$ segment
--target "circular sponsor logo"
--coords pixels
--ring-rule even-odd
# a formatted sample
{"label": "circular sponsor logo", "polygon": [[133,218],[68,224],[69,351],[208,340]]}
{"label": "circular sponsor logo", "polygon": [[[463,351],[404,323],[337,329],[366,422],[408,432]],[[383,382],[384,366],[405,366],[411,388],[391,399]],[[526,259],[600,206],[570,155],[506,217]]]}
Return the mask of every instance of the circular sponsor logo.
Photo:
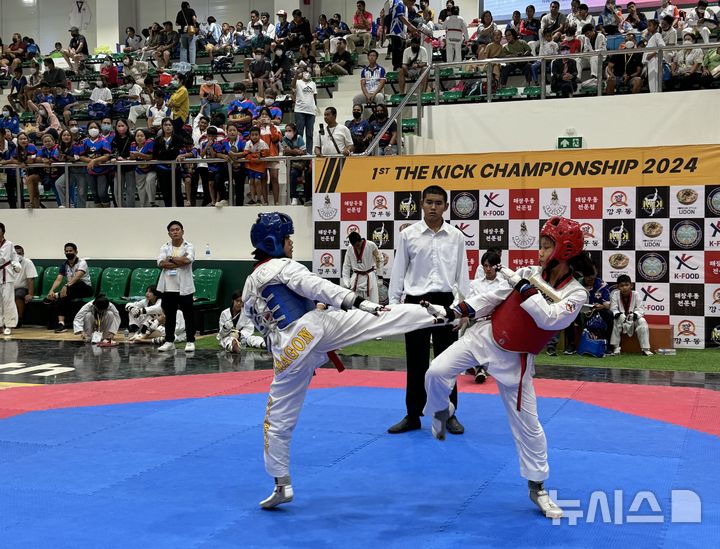
{"label": "circular sponsor logo", "polygon": [[373,209],[376,210],[384,210],[388,209],[388,205],[387,198],[383,195],[379,195],[374,198],[373,203]]}
{"label": "circular sponsor logo", "polygon": [[707,197],[707,205],[709,210],[715,215],[720,215],[720,186],[709,193]]}
{"label": "circular sponsor logo", "polygon": [[474,215],[479,207],[476,198],[471,194],[466,192],[462,192],[454,197],[452,208],[455,215],[461,218],[468,218]]}
{"label": "circular sponsor logo", "polygon": [[332,254],[328,253],[326,253],[321,256],[320,260],[321,264],[321,267],[334,267],[334,262]]}
{"label": "circular sponsor logo", "polygon": [[713,301],[712,303],[713,305],[720,304],[720,288],[717,288],[713,293],[712,297]]}
{"label": "circular sponsor logo", "polygon": [[627,195],[624,191],[616,190],[611,195],[611,207],[628,207],[628,199]]}
{"label": "circular sponsor logo", "polygon": [[646,280],[653,281],[660,280],[667,272],[668,266],[666,260],[661,255],[654,253],[649,253],[642,256],[638,263],[638,271]]}
{"label": "circular sponsor logo", "polygon": [[699,225],[693,221],[685,220],[676,225],[673,230],[672,235],[673,240],[676,245],[682,248],[692,248],[699,244],[702,238],[702,231]]}
{"label": "circular sponsor logo", "polygon": [[686,319],[687,320],[681,320],[677,325],[677,329],[678,335],[683,336],[696,336],[696,327],[694,322]]}
{"label": "circular sponsor logo", "polygon": [[583,223],[579,226],[585,238],[595,238],[595,230],[592,224],[590,223]]}
{"label": "circular sponsor logo", "polygon": [[348,235],[353,232],[360,233],[360,229],[358,225],[354,224],[350,224],[347,228],[346,235]]}
{"label": "circular sponsor logo", "polygon": [[697,201],[698,197],[698,192],[693,189],[687,188],[679,190],[676,194],[676,197],[679,203],[684,206],[689,206],[693,204]]}

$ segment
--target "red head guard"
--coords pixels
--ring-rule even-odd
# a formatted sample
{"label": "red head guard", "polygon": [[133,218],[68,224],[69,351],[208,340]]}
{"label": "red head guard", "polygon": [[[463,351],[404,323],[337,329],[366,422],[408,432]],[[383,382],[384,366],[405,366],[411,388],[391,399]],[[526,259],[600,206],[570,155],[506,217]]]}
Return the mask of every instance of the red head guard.
{"label": "red head guard", "polygon": [[570,219],[554,216],[547,221],[542,228],[540,235],[550,238],[555,244],[555,248],[551,256],[548,260],[548,264],[551,260],[563,261],[569,260],[582,252],[584,245],[584,236],[579,223]]}

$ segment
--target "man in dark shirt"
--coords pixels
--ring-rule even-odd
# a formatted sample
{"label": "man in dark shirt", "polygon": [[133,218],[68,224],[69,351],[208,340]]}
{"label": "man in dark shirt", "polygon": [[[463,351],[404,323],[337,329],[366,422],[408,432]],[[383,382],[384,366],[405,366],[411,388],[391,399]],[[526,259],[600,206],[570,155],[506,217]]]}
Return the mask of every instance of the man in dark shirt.
{"label": "man in dark shirt", "polygon": [[161,34],[159,44],[154,54],[159,68],[164,68],[170,66],[170,59],[176,48],[178,46],[180,37],[178,32],[173,29],[173,24],[170,20],[163,23],[164,29]]}
{"label": "man in dark shirt", "polygon": [[47,86],[53,90],[59,87],[64,89],[67,85],[67,79],[64,69],[56,68],[53,59],[48,57],[43,60],[45,71],[39,84],[35,86],[25,86],[24,91],[25,95],[28,100],[32,100],[36,94],[37,90],[44,86]]}
{"label": "man in dark shirt", "polygon": [[263,49],[258,48],[254,52],[254,60],[249,64],[247,73],[248,77],[245,82],[246,87],[252,88],[253,84],[257,84],[259,97],[264,97],[264,88],[268,85],[270,73],[272,68],[271,64],[265,56]]}
{"label": "man in dark shirt", "polygon": [[373,135],[370,123],[362,118],[363,110],[363,106],[358,104],[353,106],[352,115],[353,113],[353,119],[345,122],[346,127],[350,130],[353,142],[353,152],[357,153],[361,153],[365,151]]}
{"label": "man in dark shirt", "polygon": [[352,74],[352,59],[351,55],[347,50],[347,42],[343,37],[337,40],[337,48],[336,52],[332,57],[331,63],[327,65],[323,68],[323,74],[345,75]]}
{"label": "man in dark shirt", "polygon": [[289,24],[287,40],[286,38],[285,42],[286,47],[290,50],[296,50],[303,44],[312,42],[312,31],[308,20],[302,16],[301,10],[297,9],[292,12],[293,19]]}
{"label": "man in dark shirt", "polygon": [[68,49],[61,52],[64,58],[72,71],[77,72],[79,65],[88,55],[88,48],[86,38],[80,34],[78,27],[72,27],[68,30],[71,34],[71,38]]}
{"label": "man in dark shirt", "polygon": [[[189,2],[182,2],[181,8],[176,17],[176,24],[179,28],[180,42],[181,47],[180,54],[180,62],[188,62],[194,65],[196,60],[196,46],[198,25],[195,11],[191,8]],[[193,28],[193,32],[188,31],[191,26]]]}
{"label": "man in dark shirt", "polygon": [[642,86],[642,74],[643,66],[641,53],[633,53],[633,49],[635,44],[634,37],[631,36],[626,43],[624,53],[613,55],[608,58],[608,64],[606,70],[606,77],[607,81],[606,94],[614,95],[617,85],[629,86],[632,93],[639,93]]}

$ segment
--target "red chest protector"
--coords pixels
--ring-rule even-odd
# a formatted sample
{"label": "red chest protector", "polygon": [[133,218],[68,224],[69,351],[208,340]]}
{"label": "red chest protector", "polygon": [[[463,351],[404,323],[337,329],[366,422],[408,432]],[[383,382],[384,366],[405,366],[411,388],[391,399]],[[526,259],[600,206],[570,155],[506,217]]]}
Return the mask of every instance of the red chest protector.
{"label": "red chest protector", "polygon": [[548,342],[554,337],[556,330],[550,331],[539,328],[531,316],[521,307],[522,299],[519,292],[513,291],[510,295],[492,314],[491,319],[492,335],[495,342],[501,349],[509,352],[539,354]]}

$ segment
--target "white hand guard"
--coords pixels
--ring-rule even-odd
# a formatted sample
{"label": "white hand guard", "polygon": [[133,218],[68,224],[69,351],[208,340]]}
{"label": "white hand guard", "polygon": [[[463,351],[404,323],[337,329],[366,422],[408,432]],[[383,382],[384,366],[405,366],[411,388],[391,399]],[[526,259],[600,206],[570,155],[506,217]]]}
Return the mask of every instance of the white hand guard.
{"label": "white hand guard", "polygon": [[15,273],[19,273],[22,269],[22,268],[19,262],[12,262],[12,268]]}
{"label": "white hand guard", "polygon": [[135,317],[139,316],[142,312],[142,309],[134,306],[134,307],[131,308],[129,312],[131,316],[135,316]]}
{"label": "white hand guard", "polygon": [[235,326],[232,320],[227,320],[223,325],[223,329],[225,332],[229,332],[233,330],[235,327]]}
{"label": "white hand guard", "polygon": [[128,312],[132,311],[130,310],[136,307],[132,304],[134,303],[127,303],[125,306],[125,310]]}
{"label": "white hand guard", "polygon": [[377,315],[380,309],[382,309],[381,305],[368,300],[364,300],[356,307],[365,312],[372,314]]}
{"label": "white hand guard", "polygon": [[514,287],[521,279],[521,277],[509,268],[500,266],[496,266],[497,272],[507,279],[511,286]]}

